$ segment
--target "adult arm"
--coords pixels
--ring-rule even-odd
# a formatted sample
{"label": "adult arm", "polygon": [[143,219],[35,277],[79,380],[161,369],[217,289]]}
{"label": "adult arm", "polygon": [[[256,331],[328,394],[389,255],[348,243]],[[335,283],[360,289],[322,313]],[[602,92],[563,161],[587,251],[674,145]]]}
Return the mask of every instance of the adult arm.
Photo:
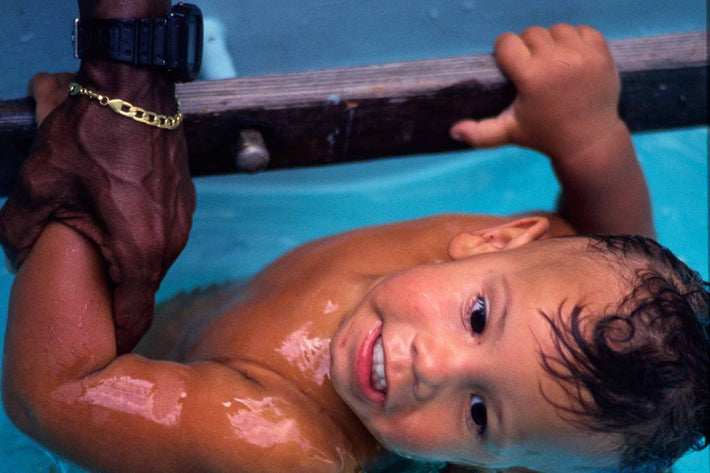
{"label": "adult arm", "polygon": [[586,26],[556,25],[548,30],[538,27],[529,28],[519,35],[504,33],[495,42],[495,54],[500,67],[516,86],[517,98],[499,117],[480,121],[464,121],[451,128],[452,135],[478,148],[514,144],[538,150],[549,157],[562,188],[560,213],[581,233],[639,234],[653,236],[654,232],[648,188],[636,157],[628,129],[618,114],[620,79],[604,39],[600,33]]}
{"label": "adult arm", "polygon": [[[42,122],[29,157],[25,162],[6,204],[0,212],[0,240],[13,267],[20,267],[44,227],[49,221],[59,220],[96,242],[108,264],[118,352],[129,352],[149,326],[153,316],[154,296],[164,275],[187,241],[195,204],[195,195],[188,168],[186,143],[182,129],[164,130],[144,125],[117,114],[82,95],[66,97]],[[86,59],[73,79],[87,88],[112,98],[120,98],[144,109],[167,115],[175,114],[176,108],[174,86],[158,69]],[[162,0],[80,0],[79,4],[82,18],[133,17],[159,17],[166,16],[170,1]],[[39,114],[46,114],[50,100],[41,95],[44,85],[40,82],[36,96]]]}

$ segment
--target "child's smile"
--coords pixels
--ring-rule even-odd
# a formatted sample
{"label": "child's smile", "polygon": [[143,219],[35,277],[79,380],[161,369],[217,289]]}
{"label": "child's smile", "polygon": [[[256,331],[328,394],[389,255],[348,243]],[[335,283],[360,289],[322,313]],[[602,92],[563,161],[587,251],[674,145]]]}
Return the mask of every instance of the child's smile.
{"label": "child's smile", "polygon": [[[486,253],[445,263],[426,265],[396,273],[374,287],[334,337],[331,374],[335,388],[380,442],[390,449],[408,456],[500,467],[520,465],[548,470],[564,455],[567,472],[574,463],[589,464],[587,445],[590,435],[564,421],[550,401],[563,405],[569,404],[564,391],[540,364],[540,352],[553,353],[550,325],[538,311],[551,314],[570,309],[574,303],[583,302],[600,311],[617,296],[618,279],[603,270],[605,264],[592,261],[581,252],[585,240],[545,240],[511,250]],[[610,438],[599,439],[593,443],[608,445]],[[602,462],[611,460],[594,452]]]}

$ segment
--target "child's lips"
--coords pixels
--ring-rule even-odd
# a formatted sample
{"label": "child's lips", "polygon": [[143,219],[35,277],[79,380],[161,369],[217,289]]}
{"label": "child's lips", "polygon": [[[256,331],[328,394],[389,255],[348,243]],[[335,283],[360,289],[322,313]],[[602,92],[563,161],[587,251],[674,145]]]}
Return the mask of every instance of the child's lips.
{"label": "child's lips", "polygon": [[367,335],[361,344],[356,354],[355,367],[355,377],[360,391],[365,399],[379,406],[384,406],[386,393],[376,389],[372,382],[373,364],[373,351],[375,344],[382,334],[382,326],[378,323]]}

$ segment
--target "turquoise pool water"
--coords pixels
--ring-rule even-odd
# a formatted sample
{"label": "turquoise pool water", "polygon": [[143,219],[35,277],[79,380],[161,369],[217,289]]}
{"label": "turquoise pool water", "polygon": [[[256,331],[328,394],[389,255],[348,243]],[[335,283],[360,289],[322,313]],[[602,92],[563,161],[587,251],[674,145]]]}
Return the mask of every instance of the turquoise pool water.
{"label": "turquoise pool water", "polygon": [[[223,281],[247,279],[276,256],[308,240],[352,228],[446,212],[464,212],[505,214],[534,209],[552,209],[558,187],[546,159],[533,152],[508,147],[502,149],[383,160],[374,162],[266,173],[252,176],[244,175],[197,179],[198,207],[190,240],[186,249],[169,273],[157,297],[163,300],[181,290]],[[635,135],[634,141],[651,189],[659,240],[708,279],[708,129],[704,127]],[[0,472],[82,472],[78,468],[58,460],[19,433],[0,412]],[[706,450],[683,458],[674,469],[678,473],[705,473],[710,471]],[[6,308],[13,277],[3,269],[0,273],[0,307]],[[4,335],[6,312],[0,310],[0,335]]]}

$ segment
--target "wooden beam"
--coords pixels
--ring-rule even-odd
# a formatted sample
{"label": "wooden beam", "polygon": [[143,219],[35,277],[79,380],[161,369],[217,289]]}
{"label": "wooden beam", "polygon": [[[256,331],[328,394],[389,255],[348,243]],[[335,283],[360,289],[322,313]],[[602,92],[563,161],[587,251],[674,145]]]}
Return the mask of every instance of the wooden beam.
{"label": "wooden beam", "polygon": [[[460,149],[461,145],[448,138],[448,127],[461,118],[479,118],[496,115],[512,101],[516,91],[498,69],[491,54],[410,62],[199,82],[178,86],[189,144],[191,170],[196,175],[237,172],[234,158],[240,130],[253,129],[261,132],[269,152],[271,169],[328,164],[390,156],[429,153]],[[622,76],[621,114],[633,131],[690,126],[707,123],[707,31],[610,42],[610,49]],[[19,164],[27,153],[35,130],[31,99],[0,101],[0,194],[6,192]]]}

